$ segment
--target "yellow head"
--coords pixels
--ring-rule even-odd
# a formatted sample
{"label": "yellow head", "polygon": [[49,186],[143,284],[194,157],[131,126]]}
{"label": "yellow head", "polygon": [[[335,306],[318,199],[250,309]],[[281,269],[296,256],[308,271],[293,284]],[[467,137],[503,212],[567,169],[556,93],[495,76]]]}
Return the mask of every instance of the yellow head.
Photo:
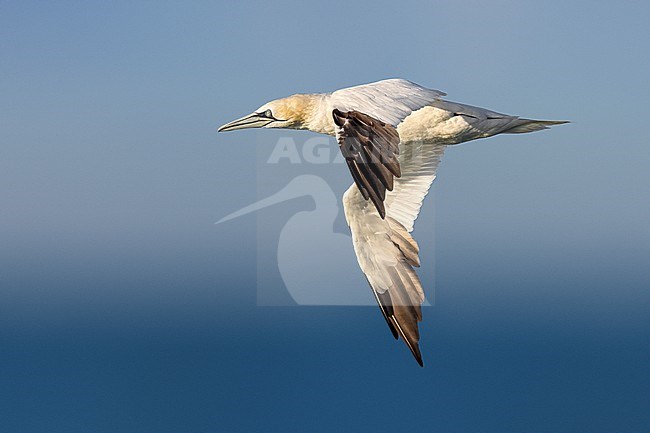
{"label": "yellow head", "polygon": [[251,128],[277,128],[300,129],[307,129],[310,118],[313,116],[314,106],[317,95],[303,94],[298,94],[287,97],[271,101],[263,105],[251,114],[223,125],[218,130],[219,132]]}

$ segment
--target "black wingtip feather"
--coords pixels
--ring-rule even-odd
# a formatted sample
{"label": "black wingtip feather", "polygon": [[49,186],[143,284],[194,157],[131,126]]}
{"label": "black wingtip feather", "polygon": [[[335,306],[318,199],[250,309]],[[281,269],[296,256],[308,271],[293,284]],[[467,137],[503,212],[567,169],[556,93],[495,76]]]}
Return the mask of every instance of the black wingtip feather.
{"label": "black wingtip feather", "polygon": [[422,368],[424,366],[422,357],[417,340],[413,341],[408,337],[402,329],[400,325],[394,315],[390,317],[394,323],[397,330],[411,352],[415,359]]}
{"label": "black wingtip feather", "polygon": [[374,289],[370,283],[370,281],[366,278],[369,284],[377,302],[381,312],[392,334],[396,340],[399,338],[398,332],[390,317],[393,313],[391,304],[390,297],[387,293],[381,294],[377,293]]}
{"label": "black wingtip feather", "polygon": [[424,368],[424,361],[422,361],[422,355],[417,356],[416,354],[415,359],[420,365],[420,367]]}

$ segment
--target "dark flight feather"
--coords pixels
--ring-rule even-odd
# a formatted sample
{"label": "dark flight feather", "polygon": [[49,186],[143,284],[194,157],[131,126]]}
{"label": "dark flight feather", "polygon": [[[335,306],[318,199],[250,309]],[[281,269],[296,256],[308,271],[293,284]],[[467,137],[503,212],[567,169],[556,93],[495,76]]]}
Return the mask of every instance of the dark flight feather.
{"label": "dark flight feather", "polygon": [[400,138],[394,127],[365,114],[355,111],[343,112],[335,108],[332,113],[335,124],[339,127],[337,133],[337,139],[342,153],[354,180],[364,199],[369,200],[373,203],[382,219],[385,218],[385,208],[383,203],[387,190],[392,191],[395,177],[401,177],[401,172],[398,160]]}

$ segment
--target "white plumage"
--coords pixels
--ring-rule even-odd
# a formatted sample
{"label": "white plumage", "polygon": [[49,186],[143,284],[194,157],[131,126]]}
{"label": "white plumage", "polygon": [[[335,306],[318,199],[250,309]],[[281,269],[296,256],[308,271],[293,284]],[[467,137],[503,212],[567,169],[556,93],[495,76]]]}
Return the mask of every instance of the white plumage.
{"label": "white plumage", "polygon": [[354,249],[360,267],[367,278],[384,316],[396,339],[401,336],[422,366],[417,322],[421,320],[421,305],[424,300],[424,291],[414,268],[420,265],[417,244],[410,234],[424,199],[430,188],[446,146],[503,133],[525,133],[545,129],[549,126],[567,122],[525,119],[467,105],[443,100],[445,93],[423,87],[403,79],[391,79],[320,94],[295,95],[266,103],[252,114],[222,126],[218,131],[223,131],[254,127],[304,129],[336,136],[355,183],[343,195],[345,216],[351,231]]}
{"label": "white plumage", "polygon": [[337,108],[342,111],[357,111],[368,115],[396,127],[400,123],[412,112],[428,105],[446,94],[440,91],[428,89],[403,79],[389,79],[373,83],[338,90],[330,94],[329,101],[332,108]]}

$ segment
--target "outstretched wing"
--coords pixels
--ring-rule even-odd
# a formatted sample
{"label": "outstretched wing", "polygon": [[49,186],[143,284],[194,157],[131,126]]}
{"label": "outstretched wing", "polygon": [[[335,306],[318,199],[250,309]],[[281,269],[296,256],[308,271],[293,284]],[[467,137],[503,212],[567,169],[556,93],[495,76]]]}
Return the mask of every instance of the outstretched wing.
{"label": "outstretched wing", "polygon": [[346,88],[335,91],[330,96],[331,107],[344,111],[358,111],[396,127],[406,117],[411,113],[436,101],[447,94],[438,90],[428,89],[405,79],[388,79],[372,83]]}
{"label": "outstretched wing", "polygon": [[333,92],[329,97],[333,117],[337,128],[336,133],[338,141],[354,180],[363,197],[372,201],[383,219],[385,215],[385,207],[383,203],[386,195],[386,190],[392,190],[394,177],[400,177],[400,167],[396,160],[399,153],[399,136],[394,129],[411,113],[440,100],[446,93],[436,90],[428,89],[403,79],[389,79],[373,83],[343,89]]}
{"label": "outstretched wing", "polygon": [[434,179],[444,148],[431,142],[402,143],[399,159],[402,169],[402,178],[395,179],[393,191],[388,192],[385,200],[386,212],[385,220],[381,218],[355,185],[352,185],[344,195],[343,200],[346,219],[351,230],[354,248],[359,264],[369,283],[381,310],[395,338],[402,337],[419,364],[423,366],[422,357],[419,348],[419,337],[418,322],[422,320],[421,305],[425,299],[423,289],[414,267],[419,267],[419,246],[409,233],[418,214],[424,197],[427,193]]}
{"label": "outstretched wing", "polygon": [[418,322],[422,319],[421,305],[424,300],[424,293],[419,279],[412,267],[419,265],[417,244],[404,228],[395,220],[391,218],[382,219],[363,197],[356,186],[352,185],[345,194],[343,200],[346,217],[351,230],[354,249],[360,266],[370,284],[381,310],[395,338],[401,337],[406,343],[419,364],[422,365],[422,358],[418,345],[419,339]]}
{"label": "outstretched wing", "polygon": [[430,140],[406,142],[400,145],[401,153],[398,159],[401,169],[401,178],[396,180],[393,190],[387,193],[385,203],[387,215],[397,220],[410,233],[413,229],[414,223],[420,211],[423,201],[436,177],[437,170],[442,158],[446,146],[438,144]]}
{"label": "outstretched wing", "polygon": [[399,146],[399,136],[395,128],[365,114],[354,111],[342,112],[335,108],[332,113],[334,121],[337,126],[337,138],[340,148],[357,187],[365,200],[370,199],[383,219],[385,214],[384,200],[386,196],[386,190],[393,190],[394,177],[400,177],[400,166],[398,162]]}

